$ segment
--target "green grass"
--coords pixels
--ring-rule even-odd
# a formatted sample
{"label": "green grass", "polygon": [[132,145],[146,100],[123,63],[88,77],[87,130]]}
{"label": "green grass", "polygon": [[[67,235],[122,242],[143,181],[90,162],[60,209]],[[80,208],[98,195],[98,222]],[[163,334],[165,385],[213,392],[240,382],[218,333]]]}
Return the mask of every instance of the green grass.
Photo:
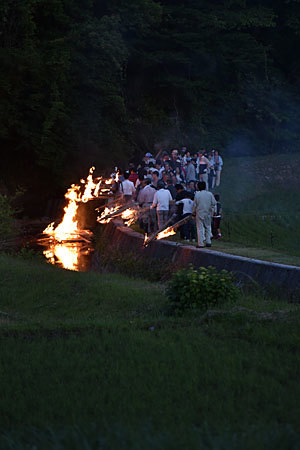
{"label": "green grass", "polygon": [[65,271],[43,263],[0,255],[0,380],[1,390],[0,413],[0,449],[138,449],[265,449],[296,449],[300,445],[299,424],[299,386],[298,377],[300,362],[299,348],[300,340],[299,328],[300,310],[298,305],[272,299],[259,293],[242,292],[236,304],[227,304],[220,310],[175,317],[164,316],[163,312],[166,301],[164,285],[113,274],[78,273]]}
{"label": "green grass", "polygon": [[292,161],[287,159],[287,155],[283,154],[276,154],[267,156],[253,157],[245,157],[229,158],[225,160],[224,170],[222,174],[221,184],[218,190],[222,195],[222,202],[228,213],[239,213],[240,211],[255,214],[259,213],[268,214],[300,213],[299,170],[300,172],[300,153],[294,153]]}
{"label": "green grass", "polygon": [[[289,254],[282,246],[282,251],[276,250],[273,245],[268,246],[263,244],[266,242],[260,238],[261,247],[255,246],[253,242],[251,242],[251,236],[249,228],[245,228],[243,235],[239,233],[234,242],[230,239],[234,229],[230,228],[227,228],[228,219],[224,218],[222,230],[223,235],[222,239],[212,240],[212,250],[240,256],[282,264],[300,266],[300,256],[291,249]],[[168,237],[167,240],[175,241],[181,244],[196,246],[198,242],[188,242],[181,239],[178,231],[176,235]],[[140,233],[144,233],[136,223],[130,227]],[[264,232],[267,235],[266,239],[271,239],[268,235],[268,230],[263,228]],[[272,234],[272,239],[275,239],[274,234]],[[254,233],[257,231],[254,228]],[[237,225],[238,221],[235,222]]]}
{"label": "green grass", "polygon": [[[226,237],[227,233],[225,232],[222,239],[214,240],[212,242],[212,250],[218,251],[226,253],[250,258],[278,263],[282,264],[300,266],[300,256],[289,254],[272,249],[265,246],[264,247],[260,247],[249,244],[248,245],[243,242],[243,239],[240,239],[241,242],[233,242]],[[168,239],[185,244],[187,242],[180,239],[179,234],[169,238]],[[189,242],[188,245],[196,245],[196,243]],[[245,236],[245,241],[247,238]]]}
{"label": "green grass", "polygon": [[[240,244],[246,247],[260,248],[264,250],[270,250],[276,253],[271,258],[274,262],[280,262],[281,254],[284,261],[288,255],[295,257],[300,257],[300,197],[299,184],[300,154],[294,154],[292,162],[286,159],[286,155],[278,155],[248,158],[231,158],[227,160],[222,176],[221,185],[217,190],[221,195],[221,200],[224,211],[224,216],[222,224],[222,230],[224,241],[233,244]],[[295,259],[293,264],[299,264],[299,260]],[[276,252],[279,253],[277,261]]]}
{"label": "green grass", "polygon": [[[128,320],[133,316],[138,305],[138,314],[145,309],[155,314],[161,303],[162,293],[162,285],[149,283],[144,280],[136,280],[115,274],[104,274],[100,276],[94,273],[88,273],[65,271],[45,263],[40,263],[33,258],[31,261],[0,255],[0,269],[1,273],[0,288],[0,311],[9,312],[9,318],[16,324],[28,324],[38,326],[42,326],[46,324],[76,324],[80,323],[87,324],[98,321],[106,323],[120,319]],[[3,319],[8,319],[4,314]]]}

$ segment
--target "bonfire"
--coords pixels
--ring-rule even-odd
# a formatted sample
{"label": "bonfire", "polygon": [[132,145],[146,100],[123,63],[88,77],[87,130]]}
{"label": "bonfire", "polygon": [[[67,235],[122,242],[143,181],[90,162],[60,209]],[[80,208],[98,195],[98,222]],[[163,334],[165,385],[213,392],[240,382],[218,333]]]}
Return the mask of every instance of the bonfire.
{"label": "bonfire", "polygon": [[105,180],[101,177],[94,180],[93,177],[93,173],[96,167],[90,167],[89,174],[86,180],[82,179],[81,184],[82,186],[73,184],[68,190],[64,197],[69,201],[64,209],[64,215],[60,224],[55,227],[55,223],[50,223],[43,233],[53,240],[61,243],[71,241],[90,241],[92,233],[88,230],[83,230],[79,228],[77,218],[77,212],[80,203],[85,203],[91,200],[95,199],[107,194],[110,190],[109,186],[115,181],[113,179]]}

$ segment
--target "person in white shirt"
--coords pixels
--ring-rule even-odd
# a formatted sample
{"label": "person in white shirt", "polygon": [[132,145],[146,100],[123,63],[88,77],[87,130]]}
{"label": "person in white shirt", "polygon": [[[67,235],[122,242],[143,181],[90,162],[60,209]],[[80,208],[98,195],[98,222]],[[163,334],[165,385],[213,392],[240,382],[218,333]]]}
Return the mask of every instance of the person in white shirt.
{"label": "person in white shirt", "polygon": [[193,201],[190,197],[189,193],[187,192],[182,200],[176,201],[176,205],[181,204],[183,204],[183,218],[190,214],[192,214],[193,205]]}
{"label": "person in white shirt", "polygon": [[172,197],[169,190],[164,188],[164,183],[161,182],[163,181],[159,181],[158,185],[158,189],[154,196],[153,202],[151,208],[155,208],[156,206],[157,211],[158,229],[161,229],[168,219],[169,215],[170,202],[172,202]]}
{"label": "person in white shirt", "polygon": [[151,184],[151,180],[147,177],[143,182],[145,186],[140,193],[137,200],[141,208],[146,208],[146,210],[142,216],[143,223],[143,227],[146,233],[150,234],[152,232],[157,228],[157,222],[156,218],[155,209],[151,209],[151,205],[152,205],[156,190]]}
{"label": "person in white shirt", "polygon": [[206,246],[211,248],[211,223],[214,209],[217,203],[212,193],[206,190],[206,182],[198,182],[198,187],[199,191],[196,192],[194,200],[193,209],[193,215],[196,216],[196,223],[197,229],[198,243],[197,247],[204,247],[204,241],[206,241]]}
{"label": "person in white shirt", "polygon": [[[176,205],[182,204],[183,206],[183,212],[182,219],[190,215],[192,215],[193,209],[193,199],[192,201],[193,194],[189,192],[186,192],[184,198],[176,202]],[[187,221],[183,226],[182,224],[182,230],[181,236],[183,235],[184,240],[190,240],[195,241],[195,224],[193,219],[191,217],[191,219]]]}
{"label": "person in white shirt", "polygon": [[131,201],[136,190],[135,189],[133,182],[132,182],[128,179],[130,174],[127,170],[124,174],[124,176],[125,180],[121,183],[120,190],[123,195],[123,196],[125,203]]}

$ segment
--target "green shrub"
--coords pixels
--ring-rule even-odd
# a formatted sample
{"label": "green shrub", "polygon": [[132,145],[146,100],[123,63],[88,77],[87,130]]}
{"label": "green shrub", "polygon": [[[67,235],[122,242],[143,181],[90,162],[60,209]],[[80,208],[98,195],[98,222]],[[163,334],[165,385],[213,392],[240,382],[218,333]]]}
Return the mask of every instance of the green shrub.
{"label": "green shrub", "polygon": [[226,302],[230,302],[236,299],[238,292],[237,287],[233,284],[232,275],[225,270],[219,272],[213,267],[205,268],[201,267],[197,270],[191,265],[186,269],[180,270],[174,274],[168,284],[167,293],[172,311],[179,314],[187,310],[201,310],[216,306]]}

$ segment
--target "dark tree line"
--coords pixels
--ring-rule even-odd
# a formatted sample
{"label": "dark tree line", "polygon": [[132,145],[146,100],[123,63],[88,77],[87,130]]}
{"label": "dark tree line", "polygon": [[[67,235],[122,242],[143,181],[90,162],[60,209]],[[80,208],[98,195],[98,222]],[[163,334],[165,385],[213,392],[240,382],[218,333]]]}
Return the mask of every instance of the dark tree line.
{"label": "dark tree line", "polygon": [[160,147],[185,145],[194,150],[207,146],[219,148],[225,154],[300,151],[300,0],[129,0],[0,0],[0,138],[2,162],[2,180],[10,186],[19,182],[47,194],[53,189],[49,182],[65,184],[75,173],[78,177],[92,163],[103,168]]}

